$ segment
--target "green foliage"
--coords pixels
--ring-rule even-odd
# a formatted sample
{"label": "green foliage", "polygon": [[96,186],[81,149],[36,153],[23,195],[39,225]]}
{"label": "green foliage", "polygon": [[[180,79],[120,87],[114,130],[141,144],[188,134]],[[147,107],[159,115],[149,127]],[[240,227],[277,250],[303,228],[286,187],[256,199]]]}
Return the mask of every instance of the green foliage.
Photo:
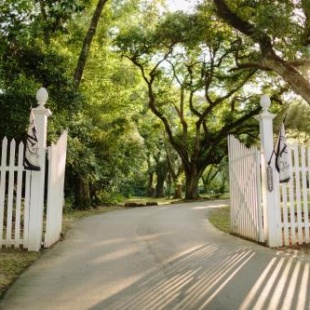
{"label": "green foliage", "polygon": [[[162,121],[170,142],[181,158],[185,170],[187,186],[197,185],[198,179],[208,165],[219,164],[227,151],[226,135],[230,133],[257,136],[258,126],[254,126],[250,118],[259,112],[258,101],[244,86],[248,83],[254,83],[255,70],[244,71],[240,70],[233,70],[236,65],[236,51],[239,43],[237,35],[232,32],[225,33],[222,29],[227,27],[212,29],[210,20],[205,19],[206,14],[186,14],[178,12],[167,16],[152,28],[143,28],[135,25],[129,30],[123,30],[115,41],[123,56],[129,59],[139,69],[149,91],[149,106],[154,114]],[[213,15],[208,11],[209,16]]]}
{"label": "green foliage", "polygon": [[[162,1],[150,1],[128,0],[107,2],[91,47],[79,89],[74,86],[73,74],[85,35],[97,1],[83,0],[78,1],[72,0],[42,1],[8,0],[0,4],[0,102],[1,106],[0,125],[0,135],[23,139],[28,124],[29,108],[36,105],[35,94],[39,87],[45,86],[49,93],[48,107],[54,115],[49,119],[49,141],[55,141],[63,129],[69,128],[66,182],[66,198],[78,207],[77,195],[82,190],[91,196],[79,206],[85,208],[104,202],[117,202],[120,196],[128,197],[143,194],[149,189],[155,189],[166,172],[166,180],[170,187],[180,190],[186,167],[199,171],[197,178],[208,165],[217,165],[226,153],[226,134],[233,133],[250,143],[254,142],[257,135],[257,122],[247,117],[256,113],[259,100],[242,83],[250,83],[250,88],[262,82],[259,75],[250,75],[248,70],[234,70],[245,59],[258,57],[254,47],[217,18],[209,2],[196,14],[177,12],[173,14],[162,11]],[[270,14],[277,20],[276,12],[269,12],[274,7],[270,3],[265,7],[259,4],[257,8],[261,17],[255,21],[263,29],[263,15]],[[247,5],[241,8],[240,15],[251,17],[257,1],[241,1],[237,3]],[[154,97],[154,109],[167,123],[161,123],[145,112],[150,102],[150,95]],[[281,34],[295,31],[293,26],[282,25],[271,34],[282,44]],[[281,12],[286,18],[294,11],[287,5],[281,5]],[[278,83],[272,83],[270,77],[267,89],[274,94]],[[170,128],[171,134],[164,132],[164,128]],[[238,121],[244,116],[245,122]]]}

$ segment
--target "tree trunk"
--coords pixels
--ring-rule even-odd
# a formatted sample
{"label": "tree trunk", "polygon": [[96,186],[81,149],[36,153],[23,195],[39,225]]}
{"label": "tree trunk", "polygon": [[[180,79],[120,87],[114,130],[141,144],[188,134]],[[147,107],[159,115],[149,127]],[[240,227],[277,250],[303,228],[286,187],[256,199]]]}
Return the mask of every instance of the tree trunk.
{"label": "tree trunk", "polygon": [[97,28],[103,8],[107,0],[99,0],[96,7],[95,11],[92,17],[88,31],[85,37],[83,45],[74,74],[74,80],[76,88],[77,90],[81,81],[84,70],[86,63],[87,58],[90,50],[91,44]]}
{"label": "tree trunk", "polygon": [[165,177],[167,177],[163,175],[159,175],[158,177],[157,175],[157,180],[155,192],[155,198],[165,197],[164,196],[164,187]]}
{"label": "tree trunk", "polygon": [[40,6],[41,14],[43,18],[44,24],[43,28],[44,38],[44,43],[48,46],[50,43],[50,37],[49,32],[46,25],[47,25],[47,14],[44,5],[44,1],[40,0],[39,2]]}
{"label": "tree trunk", "polygon": [[174,193],[173,199],[181,199],[182,197],[182,184],[181,184],[177,182],[174,187],[175,190]]}
{"label": "tree trunk", "polygon": [[199,198],[198,187],[198,182],[201,174],[196,170],[198,169],[189,169],[191,170],[185,169],[185,179],[186,177],[185,184],[185,199],[188,200],[195,200]]}
{"label": "tree trunk", "polygon": [[75,200],[75,206],[79,209],[87,209],[91,207],[91,197],[89,181],[80,176],[78,176],[76,180]]}
{"label": "tree trunk", "polygon": [[154,195],[153,180],[153,174],[154,173],[150,172],[149,171],[148,176],[147,192],[147,196],[152,197]]}
{"label": "tree trunk", "polygon": [[155,197],[157,198],[164,197],[164,184],[167,174],[167,167],[166,162],[159,162],[158,164],[157,162],[156,173],[157,179],[155,191]]}

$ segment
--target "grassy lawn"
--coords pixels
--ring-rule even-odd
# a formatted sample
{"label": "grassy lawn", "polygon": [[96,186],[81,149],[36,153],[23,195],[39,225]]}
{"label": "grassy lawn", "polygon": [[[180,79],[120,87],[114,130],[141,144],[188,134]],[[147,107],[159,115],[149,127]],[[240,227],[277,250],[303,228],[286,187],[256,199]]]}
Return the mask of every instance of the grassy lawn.
{"label": "grassy lawn", "polygon": [[230,209],[227,205],[227,207],[215,208],[208,211],[208,218],[211,223],[218,229],[227,233],[231,232],[230,231]]}
{"label": "grassy lawn", "polygon": [[40,253],[31,252],[31,253],[22,250],[6,249],[2,249],[0,252],[0,298],[1,298],[9,286],[17,279],[19,275],[39,257]]}

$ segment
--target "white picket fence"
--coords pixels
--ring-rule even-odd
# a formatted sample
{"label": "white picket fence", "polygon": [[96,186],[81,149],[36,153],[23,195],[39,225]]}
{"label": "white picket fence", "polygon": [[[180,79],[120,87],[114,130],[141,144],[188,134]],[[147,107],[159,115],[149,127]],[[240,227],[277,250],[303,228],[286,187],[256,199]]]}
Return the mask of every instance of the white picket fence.
{"label": "white picket fence", "polygon": [[229,164],[230,188],[231,225],[232,233],[240,235],[246,238],[260,242],[264,242],[263,231],[263,214],[261,198],[260,153],[255,147],[248,149],[238,140],[232,136],[228,136],[229,150]]}
{"label": "white picket fence", "polygon": [[[14,139],[8,144],[8,139],[4,138],[2,142],[1,162],[0,171],[0,250],[2,246],[19,248],[22,247],[28,249],[29,226],[30,204],[30,189],[32,185],[32,175],[39,172],[25,170],[23,166],[24,145],[21,141],[16,150],[16,143]],[[48,177],[48,191],[46,212],[44,212],[44,220],[45,224],[43,228],[45,232],[43,241],[45,247],[48,247],[58,240],[61,232],[62,218],[63,196],[64,179],[66,155],[67,132],[65,131],[61,136],[56,144],[52,144],[48,151],[49,156]]]}
{"label": "white picket fence", "polygon": [[[23,248],[32,251],[39,251],[42,246],[48,247],[57,241],[60,236],[62,227],[62,214],[64,194],[64,183],[67,140],[67,131],[63,133],[56,144],[52,144],[46,151],[46,137],[47,117],[51,114],[49,110],[44,108],[45,101],[47,100],[47,94],[45,89],[39,89],[37,97],[40,106],[36,109],[38,128],[37,132],[40,145],[40,159],[41,171],[33,171],[25,170],[23,165],[24,149],[24,143],[20,142],[17,146],[14,139],[9,143],[7,138],[3,139],[1,147],[0,186],[0,248],[5,247]],[[45,185],[45,169],[46,153],[48,156],[48,180]],[[47,197],[45,206],[44,199],[45,186],[47,189]],[[42,92],[44,96],[42,100]]]}
{"label": "white picket fence", "polygon": [[283,245],[292,245],[297,244],[310,243],[309,216],[310,190],[309,186],[310,168],[310,149],[300,145],[289,145],[288,148],[289,159],[291,168],[291,177],[289,182],[280,185],[280,203],[281,217],[282,239]]}
{"label": "white picket fence", "polygon": [[[310,199],[310,148],[300,145],[288,145],[289,164],[291,168],[291,174],[289,182],[280,184],[278,174],[274,164],[274,159],[271,155],[273,151],[273,142],[272,121],[273,115],[266,111],[266,106],[260,116],[261,141],[262,145],[260,151],[254,147],[248,149],[232,135],[228,137],[230,183],[231,229],[233,233],[258,242],[266,243],[272,247],[287,246],[310,243],[310,221],[309,217]],[[268,176],[267,171],[267,163],[270,159],[272,174]],[[267,125],[263,122],[267,120]]]}
{"label": "white picket fence", "polygon": [[24,145],[21,141],[18,146],[18,150],[16,153],[16,143],[13,139],[9,145],[7,138],[4,138],[2,142],[0,177],[0,248],[3,246],[9,247],[13,245],[15,248],[19,248],[20,246],[27,247],[28,237],[29,211],[30,189],[30,172],[24,170],[23,163]]}

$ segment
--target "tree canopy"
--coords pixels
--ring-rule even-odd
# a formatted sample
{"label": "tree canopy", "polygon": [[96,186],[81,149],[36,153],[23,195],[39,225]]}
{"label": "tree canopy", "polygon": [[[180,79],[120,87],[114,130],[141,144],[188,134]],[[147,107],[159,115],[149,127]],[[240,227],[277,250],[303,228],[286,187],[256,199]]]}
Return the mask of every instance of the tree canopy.
{"label": "tree canopy", "polygon": [[244,56],[242,60],[239,64],[239,69],[250,68],[257,68],[268,71],[270,70],[276,73],[289,85],[292,90],[310,104],[310,85],[308,76],[309,60],[309,46],[310,30],[309,15],[310,3],[308,0],[288,1],[247,1],[213,0],[216,13],[220,18],[230,26],[237,30],[240,35],[240,51]]}
{"label": "tree canopy", "polygon": [[[49,92],[48,106],[54,114],[49,123],[49,140],[55,140],[63,129],[69,128],[68,157],[66,179],[66,197],[77,207],[83,208],[102,202],[114,202],[117,196],[147,193],[157,196],[164,196],[164,185],[178,197],[184,185],[187,200],[199,197],[198,184],[203,175],[204,188],[214,179],[215,169],[226,169],[224,161],[227,154],[226,135],[234,134],[247,143],[255,143],[258,135],[258,126],[253,116],[259,112],[259,95],[267,92],[275,103],[283,105],[288,92],[293,91],[310,104],[310,85],[308,81],[309,47],[309,1],[225,0],[202,1],[191,13],[166,11],[164,0],[56,0],[8,0],[0,4],[0,101],[2,112],[0,116],[0,135],[21,140],[25,136],[30,107],[35,104],[35,92],[43,85]],[[275,104],[271,107],[276,112],[279,107]]]}
{"label": "tree canopy", "polygon": [[148,105],[151,111],[161,120],[171,144],[181,158],[186,178],[186,199],[194,199],[198,198],[198,182],[207,166],[220,163],[226,153],[226,135],[233,133],[253,133],[253,123],[251,119],[259,110],[257,97],[246,91],[244,87],[254,79],[257,69],[230,71],[237,65],[235,53],[239,43],[238,39],[229,28],[215,28],[211,21],[211,11],[209,16],[177,12],[168,15],[153,27],[141,25],[122,30],[115,41],[123,56],[130,60],[140,71],[148,91]]}

